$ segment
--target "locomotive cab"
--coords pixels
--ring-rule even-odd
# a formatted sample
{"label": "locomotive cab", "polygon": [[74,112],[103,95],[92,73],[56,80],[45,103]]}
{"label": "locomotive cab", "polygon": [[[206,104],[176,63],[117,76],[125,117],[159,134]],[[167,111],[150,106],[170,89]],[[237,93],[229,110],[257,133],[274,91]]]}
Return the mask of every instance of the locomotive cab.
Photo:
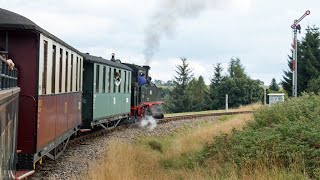
{"label": "locomotive cab", "polygon": [[[154,83],[151,82],[151,78],[149,75],[150,66],[140,66],[132,64],[125,64],[128,66],[133,70],[132,76],[131,95],[131,116],[133,116],[139,119],[146,115],[149,115],[155,117],[153,118],[161,119],[164,117],[162,109],[163,100],[162,102],[161,98],[161,89],[157,87]],[[143,85],[139,84],[139,76],[141,76],[142,75],[146,76],[145,77],[146,81]]]}

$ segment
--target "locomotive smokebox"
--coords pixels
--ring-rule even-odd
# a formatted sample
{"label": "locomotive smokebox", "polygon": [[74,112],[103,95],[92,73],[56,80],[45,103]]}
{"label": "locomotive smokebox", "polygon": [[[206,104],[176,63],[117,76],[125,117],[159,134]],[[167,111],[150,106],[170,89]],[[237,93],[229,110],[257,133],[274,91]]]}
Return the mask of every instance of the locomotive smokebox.
{"label": "locomotive smokebox", "polygon": [[148,83],[152,82],[151,81],[151,77],[149,75],[150,66],[143,66],[144,69],[146,69],[146,78]]}

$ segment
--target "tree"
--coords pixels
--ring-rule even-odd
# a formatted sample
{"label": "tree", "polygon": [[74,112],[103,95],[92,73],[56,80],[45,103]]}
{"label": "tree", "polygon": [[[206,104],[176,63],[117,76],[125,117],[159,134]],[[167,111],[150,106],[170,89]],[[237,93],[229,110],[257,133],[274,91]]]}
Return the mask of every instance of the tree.
{"label": "tree", "polygon": [[[317,78],[320,74],[320,36],[319,29],[315,27],[308,27],[307,32],[305,36],[302,40],[298,42],[297,46],[298,46],[298,67],[297,71],[298,75],[298,80],[297,84],[298,88],[298,95],[300,94],[308,88],[308,84],[311,79]],[[289,56],[289,70],[284,72],[282,84],[284,88],[288,93],[291,97],[292,93],[292,56]]]}
{"label": "tree", "polygon": [[228,70],[229,72],[229,76],[232,78],[246,78],[247,76],[245,72],[245,70],[242,64],[241,63],[239,58],[234,59],[232,58],[231,57],[231,61],[230,61]]}
{"label": "tree", "polygon": [[214,67],[214,75],[211,80],[210,87],[206,97],[207,97],[207,101],[208,103],[206,109],[217,109],[217,100],[216,87],[220,84],[224,77],[222,76],[223,68],[221,67],[221,63],[217,63],[217,65],[212,67]]}
{"label": "tree", "polygon": [[277,83],[275,78],[273,78],[269,87],[270,90],[275,91],[279,91],[279,89],[280,89],[278,84]]}
{"label": "tree", "polygon": [[181,58],[182,64],[177,66],[177,70],[176,71],[177,75],[174,78],[174,87],[171,92],[170,92],[165,104],[164,107],[167,112],[171,112],[174,113],[191,111],[192,109],[192,98],[190,92],[189,90],[188,92],[188,86],[191,79],[193,75],[186,58]]}
{"label": "tree", "polygon": [[211,84],[216,85],[217,85],[222,81],[223,77],[222,75],[223,69],[221,66],[221,63],[218,63],[214,68],[214,76],[211,80]]}
{"label": "tree", "polygon": [[229,107],[238,107],[241,105],[245,105],[257,102],[262,99],[263,93],[263,89],[256,80],[253,80],[249,78],[235,78],[225,77],[219,86],[217,86],[216,93],[216,105],[219,109],[224,108],[225,104],[225,95],[228,94],[228,97]]}
{"label": "tree", "polygon": [[308,86],[306,90],[306,91],[310,93],[311,92],[318,94],[320,93],[320,77],[313,79],[309,81]]}
{"label": "tree", "polygon": [[206,103],[205,104],[206,100],[205,97],[207,93],[207,87],[202,76],[201,75],[198,79],[194,78],[190,81],[189,86],[189,91],[191,95],[192,101],[192,111],[200,111],[205,109]]}

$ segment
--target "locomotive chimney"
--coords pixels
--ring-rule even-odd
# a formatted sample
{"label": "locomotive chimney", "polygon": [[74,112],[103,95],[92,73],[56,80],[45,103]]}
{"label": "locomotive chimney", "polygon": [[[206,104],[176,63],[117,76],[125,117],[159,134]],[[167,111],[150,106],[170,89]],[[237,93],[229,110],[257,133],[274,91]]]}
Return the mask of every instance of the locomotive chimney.
{"label": "locomotive chimney", "polygon": [[149,75],[150,66],[142,66],[145,70],[146,68],[146,78],[148,83],[152,82],[151,81],[151,77]]}

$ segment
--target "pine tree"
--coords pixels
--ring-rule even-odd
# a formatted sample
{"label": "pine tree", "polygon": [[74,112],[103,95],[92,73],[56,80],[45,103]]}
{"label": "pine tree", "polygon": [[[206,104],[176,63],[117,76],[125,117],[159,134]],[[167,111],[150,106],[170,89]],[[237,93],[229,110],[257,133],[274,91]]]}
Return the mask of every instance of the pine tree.
{"label": "pine tree", "polygon": [[211,84],[213,85],[217,85],[218,84],[222,81],[223,77],[222,75],[223,69],[221,66],[221,63],[218,63],[214,68],[214,76],[211,80]]}
{"label": "pine tree", "polygon": [[191,95],[189,90],[188,92],[188,86],[191,79],[193,75],[186,58],[181,58],[182,64],[177,66],[177,70],[176,71],[177,75],[174,78],[174,87],[173,89],[166,100],[165,106],[164,106],[166,111],[169,112],[175,113],[182,112],[187,112],[192,110],[192,100]]}
{"label": "pine tree", "polygon": [[309,81],[308,86],[306,90],[306,91],[310,93],[312,92],[316,94],[319,94],[320,96],[320,75],[318,78],[312,79]]}
{"label": "pine tree", "polygon": [[279,91],[279,89],[280,89],[278,84],[277,83],[275,78],[273,78],[269,87],[270,90],[275,91]]}
{"label": "pine tree", "polygon": [[232,58],[230,62],[228,72],[229,70],[229,76],[232,78],[246,78],[247,76],[245,72],[245,70],[242,64],[241,63],[239,58],[234,59]]}
{"label": "pine tree", "polygon": [[213,66],[214,68],[214,75],[211,80],[210,86],[207,97],[208,104],[206,109],[217,109],[218,107],[217,103],[218,103],[217,95],[216,90],[216,89],[222,81],[224,77],[222,76],[223,68],[221,67],[221,63],[219,63],[215,66]]}
{"label": "pine tree", "polygon": [[192,101],[192,102],[193,108],[192,106],[192,111],[200,111],[205,109],[205,97],[207,93],[207,87],[202,76],[201,75],[198,79],[194,78],[190,81],[189,86],[189,90],[191,95]]}
{"label": "pine tree", "polygon": [[[307,32],[305,38],[303,38],[301,42],[299,41],[297,45],[298,47],[298,70],[297,68],[298,74],[298,84],[297,82],[298,90],[298,95],[307,89],[309,81],[316,78],[320,75],[320,34],[318,28],[314,27],[312,28],[308,27]],[[288,93],[290,95],[292,95],[292,56],[289,56],[289,70],[284,72],[282,84],[284,88]]]}
{"label": "pine tree", "polygon": [[289,56],[288,54],[288,64],[289,70],[285,71],[284,72],[283,81],[281,83],[283,88],[288,94],[288,96],[292,96],[292,58],[293,60],[292,56]]}

